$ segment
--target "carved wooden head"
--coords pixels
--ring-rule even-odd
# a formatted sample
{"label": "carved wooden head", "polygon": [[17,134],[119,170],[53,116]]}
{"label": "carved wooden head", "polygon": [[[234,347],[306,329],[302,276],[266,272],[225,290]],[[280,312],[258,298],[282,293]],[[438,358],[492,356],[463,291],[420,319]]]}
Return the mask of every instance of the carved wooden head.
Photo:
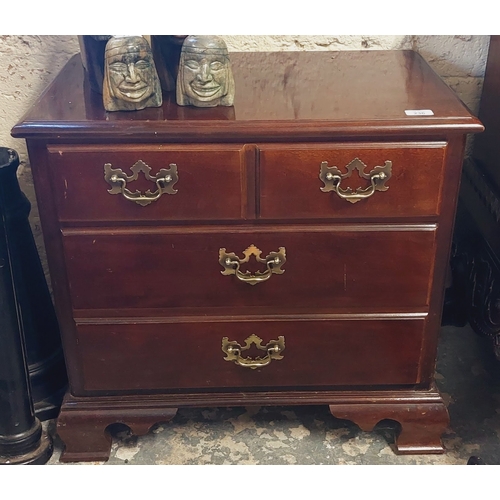
{"label": "carved wooden head", "polygon": [[105,68],[103,90],[103,101],[106,111],[131,110],[137,110],[149,107],[159,107],[162,103],[162,97],[160,84],[150,47],[146,39],[140,36],[118,36],[110,39],[106,46],[105,55]]}
{"label": "carved wooden head", "polygon": [[233,106],[235,87],[227,47],[223,39],[217,36],[195,35],[190,35],[184,41],[181,52],[176,92],[177,104],[184,106],[189,105],[200,107]]}

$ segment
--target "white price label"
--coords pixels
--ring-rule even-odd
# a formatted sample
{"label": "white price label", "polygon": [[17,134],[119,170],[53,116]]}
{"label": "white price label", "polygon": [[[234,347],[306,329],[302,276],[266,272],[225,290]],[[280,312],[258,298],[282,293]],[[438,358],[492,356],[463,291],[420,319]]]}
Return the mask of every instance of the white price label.
{"label": "white price label", "polygon": [[405,110],[405,114],[408,116],[433,116],[434,114],[432,110],[428,109],[421,109],[417,110]]}

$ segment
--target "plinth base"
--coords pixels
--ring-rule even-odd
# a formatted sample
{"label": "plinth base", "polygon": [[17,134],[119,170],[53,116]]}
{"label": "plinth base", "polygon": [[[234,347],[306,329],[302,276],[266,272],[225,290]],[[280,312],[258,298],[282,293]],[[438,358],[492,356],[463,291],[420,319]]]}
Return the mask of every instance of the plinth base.
{"label": "plinth base", "polygon": [[332,391],[310,391],[179,394],[101,397],[76,397],[66,394],[57,423],[58,434],[66,446],[60,460],[64,462],[85,461],[106,461],[109,457],[112,439],[106,429],[110,424],[121,423],[127,425],[134,435],[145,435],[155,423],[170,421],[175,416],[178,407],[280,406],[287,405],[328,405],[332,414],[338,418],[351,420],[360,426],[361,430],[370,431],[380,420],[389,419],[399,422],[402,430],[395,440],[395,452],[401,454],[444,453],[441,437],[449,422],[448,412],[437,389],[433,387],[427,390],[405,389],[398,390]]}
{"label": "plinth base", "polygon": [[364,431],[372,431],[376,424],[382,420],[388,419],[398,422],[402,427],[395,439],[393,447],[396,454],[439,454],[444,453],[441,436],[449,424],[449,417],[447,409],[439,393],[435,387],[428,391],[393,391],[389,394],[372,392],[361,394],[353,394],[336,404],[330,405],[330,411],[334,417],[353,421]]}

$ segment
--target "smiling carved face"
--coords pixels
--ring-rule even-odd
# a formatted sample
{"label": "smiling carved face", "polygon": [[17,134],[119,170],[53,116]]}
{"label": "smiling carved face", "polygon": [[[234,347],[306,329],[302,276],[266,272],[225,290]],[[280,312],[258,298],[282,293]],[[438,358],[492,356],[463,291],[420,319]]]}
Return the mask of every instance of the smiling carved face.
{"label": "smiling carved face", "polygon": [[149,44],[143,36],[114,36],[106,43],[103,91],[103,104],[106,111],[132,111],[139,110],[149,107],[160,107],[163,103],[160,83]]}
{"label": "smiling carved face", "polygon": [[228,69],[228,63],[227,58],[221,55],[213,55],[205,54],[200,56],[191,54],[186,59],[183,73],[184,87],[186,94],[193,99],[203,102],[208,102],[222,97],[227,93]]}
{"label": "smiling carved face", "polygon": [[211,35],[190,35],[184,41],[181,52],[177,81],[176,94],[177,104],[184,106],[189,105],[201,107],[232,106],[234,99],[234,80],[231,69],[227,47],[222,38]]}
{"label": "smiling carved face", "polygon": [[129,102],[138,103],[150,97],[154,90],[154,81],[155,77],[154,70],[150,55],[145,50],[132,50],[128,47],[124,46],[122,50],[118,49],[108,56],[108,74],[111,94],[117,98]]}

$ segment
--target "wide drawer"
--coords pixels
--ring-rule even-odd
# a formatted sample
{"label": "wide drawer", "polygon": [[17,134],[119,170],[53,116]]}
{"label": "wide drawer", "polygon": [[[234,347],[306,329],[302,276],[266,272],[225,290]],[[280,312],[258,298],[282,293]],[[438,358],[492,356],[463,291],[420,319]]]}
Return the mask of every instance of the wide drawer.
{"label": "wide drawer", "polygon": [[[285,388],[416,384],[419,380],[419,360],[424,336],[425,319],[381,320],[276,321],[180,322],[160,324],[77,324],[79,353],[83,374],[83,392],[197,390],[224,388],[243,389]],[[224,337],[235,348],[235,341],[240,347],[251,346],[248,350],[240,351],[239,356],[233,352],[237,362],[225,360],[229,356],[222,349]],[[257,362],[263,367],[251,368]],[[282,342],[278,349],[275,341]]]}
{"label": "wide drawer", "polygon": [[141,221],[164,220],[225,220],[246,218],[247,202],[247,176],[244,149],[242,145],[181,145],[135,144],[131,145],[53,145],[48,148],[51,177],[59,219],[63,221]]}
{"label": "wide drawer", "polygon": [[[217,307],[220,314],[230,314],[233,307],[267,307],[279,312],[285,308],[296,308],[332,310],[350,308],[424,307],[428,305],[435,249],[436,226],[431,224],[422,226],[384,225],[293,226],[239,227],[228,228],[221,226],[183,228],[134,228],[90,230],[63,229],[63,241],[73,309],[117,309],[136,310],[145,309]],[[242,253],[252,245],[254,246],[247,263],[241,263],[240,274],[229,274],[220,261],[222,249],[232,262],[236,259],[245,260]],[[281,274],[270,272],[276,257],[275,251],[287,260],[280,266]],[[259,273],[269,279],[252,285],[249,281]],[[260,250],[263,263],[256,260],[256,249]]]}
{"label": "wide drawer", "polygon": [[345,143],[339,144],[259,145],[259,214],[262,219],[352,218],[434,216],[440,213],[442,183],[446,149],[446,143]]}

